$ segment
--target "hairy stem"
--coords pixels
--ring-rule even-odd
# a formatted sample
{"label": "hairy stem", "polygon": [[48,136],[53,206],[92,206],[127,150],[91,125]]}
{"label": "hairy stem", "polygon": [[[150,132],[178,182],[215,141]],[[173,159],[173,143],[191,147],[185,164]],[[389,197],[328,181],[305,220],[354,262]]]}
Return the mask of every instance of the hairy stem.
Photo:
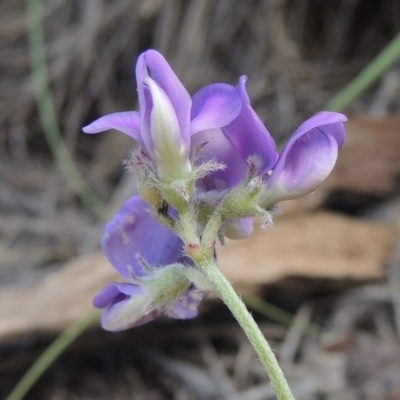
{"label": "hairy stem", "polygon": [[198,263],[198,267],[205,276],[213,291],[220,297],[230,310],[237,320],[247,336],[258,355],[268,374],[274,387],[279,400],[295,400],[284,375],[271,348],[248,310],[230,283],[221,272],[213,260],[207,260]]}

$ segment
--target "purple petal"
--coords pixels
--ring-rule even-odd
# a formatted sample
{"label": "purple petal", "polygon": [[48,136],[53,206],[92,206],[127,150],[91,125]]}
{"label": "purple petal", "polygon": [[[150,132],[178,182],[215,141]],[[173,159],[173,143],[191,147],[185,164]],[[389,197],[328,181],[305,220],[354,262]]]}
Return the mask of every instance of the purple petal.
{"label": "purple petal", "polygon": [[[172,180],[184,178],[191,170],[189,159],[190,145],[182,139],[178,118],[172,104],[169,98],[163,90],[151,77],[144,78],[144,92],[146,107],[142,122],[142,138],[148,152],[152,157],[157,166],[160,177],[162,179]],[[152,106],[147,107],[148,104]]]}
{"label": "purple petal", "polygon": [[191,133],[193,134],[199,131],[223,127],[233,121],[238,115],[241,109],[241,100],[235,88],[229,84],[220,84],[209,85],[199,90],[192,98],[193,104],[191,111]]}
{"label": "purple petal", "polygon": [[155,50],[148,50],[140,56],[137,63],[136,71],[140,108],[144,107],[143,80],[146,76],[150,76],[163,90],[169,98],[174,108],[178,118],[183,140],[189,143],[190,137],[189,127],[190,121],[190,111],[192,102],[189,94],[183,85],[173,71],[163,56]]}
{"label": "purple petal", "polygon": [[278,155],[277,155],[275,142],[262,122],[252,108],[245,87],[247,77],[241,76],[237,89],[242,101],[242,108],[238,117],[229,125],[222,128],[224,135],[228,138],[244,160],[251,158],[259,167],[260,172],[264,172],[269,170],[275,165]]}
{"label": "purple petal", "polygon": [[338,154],[338,144],[335,138],[331,135],[324,132],[324,127],[305,132],[302,136],[292,137],[282,154],[271,176],[267,179],[266,183],[271,196],[270,199],[271,203],[303,196],[315,190],[328,176],[332,170],[336,162]]}
{"label": "purple petal", "polygon": [[137,83],[137,88],[139,104],[140,120],[143,121],[143,116],[147,107],[146,107],[144,91],[144,85],[143,83],[145,78],[149,76],[147,66],[144,57],[146,53],[142,53],[138,58],[136,65],[135,71]]}
{"label": "purple petal", "polygon": [[165,315],[171,318],[182,319],[188,319],[197,317],[198,313],[198,307],[201,302],[209,293],[195,288],[190,288],[174,303],[172,307],[166,308],[163,312]]}
{"label": "purple petal", "polygon": [[347,117],[342,114],[334,112],[325,111],[316,114],[302,124],[295,132],[292,137],[292,139],[295,139],[314,129],[322,129],[325,134],[329,134],[333,136],[337,142],[339,148],[341,148],[345,140],[345,131],[343,123],[345,121],[347,121]]}
{"label": "purple petal", "polygon": [[92,134],[102,132],[107,130],[114,129],[118,130],[124,133],[141,143],[140,126],[140,118],[138,112],[118,112],[120,113],[115,113],[104,116],[96,120],[82,129],[86,133]]}
{"label": "purple petal", "polygon": [[249,217],[244,218],[236,219],[229,219],[224,222],[223,228],[223,232],[226,237],[236,240],[245,238],[251,235],[253,231],[254,225],[253,218]]}
{"label": "purple petal", "polygon": [[156,313],[152,312],[147,314],[147,309],[151,300],[151,296],[144,292],[140,286],[134,284],[110,282],[100,292],[93,301],[94,306],[98,308],[106,308],[102,316],[101,323],[103,328],[110,331],[117,331],[126,329],[146,323],[154,319]]}
{"label": "purple petal", "polygon": [[154,152],[154,146],[151,133],[151,113],[153,105],[153,102],[150,91],[147,85],[143,85],[142,88],[143,103],[140,104],[141,122],[141,130],[143,146],[146,150],[149,156],[156,162],[156,158]]}
{"label": "purple petal", "polygon": [[97,294],[93,301],[93,305],[97,308],[106,308],[111,304],[116,302],[118,298],[123,299],[130,297],[134,295],[142,292],[141,288],[137,285],[128,283],[124,283],[110,282]]}
{"label": "purple petal", "polygon": [[226,189],[238,185],[245,177],[248,169],[247,165],[232,145],[230,141],[222,134],[221,129],[212,129],[198,132],[192,136],[192,147],[202,147],[196,162],[201,163],[213,160],[224,164],[227,168],[223,170],[219,170],[208,175],[201,180],[200,184],[204,190]]}
{"label": "purple petal", "polygon": [[183,260],[182,251],[182,242],[172,231],[162,225],[152,217],[148,211],[149,205],[138,196],[134,196],[126,202],[121,211],[107,224],[101,241],[104,253],[110,262],[119,273],[126,278],[131,278],[133,274],[139,276],[143,275],[142,267],[138,261],[138,254],[152,266],[162,266]]}

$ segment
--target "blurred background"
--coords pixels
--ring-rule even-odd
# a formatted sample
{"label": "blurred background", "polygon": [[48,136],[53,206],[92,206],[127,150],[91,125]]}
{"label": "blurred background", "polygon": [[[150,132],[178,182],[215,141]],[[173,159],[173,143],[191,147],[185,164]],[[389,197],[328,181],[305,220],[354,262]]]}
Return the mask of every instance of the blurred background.
{"label": "blurred background", "polygon": [[[98,249],[104,223],[135,192],[135,184],[122,165],[134,143],[122,134],[83,135],[81,127],[107,113],[137,109],[136,85],[133,73],[138,54],[152,47],[165,56],[190,93],[214,81],[235,85],[241,75],[249,75],[248,90],[253,106],[277,141],[282,144],[303,120],[326,108],[332,98],[364,69],[400,31],[400,3],[396,0],[172,0],[0,1],[0,397],[5,398],[30,365],[57,334],[90,311],[92,295],[113,275]],[[282,363],[297,399],[400,400],[400,257],[398,253],[400,145],[400,62],[396,62],[370,87],[342,110],[349,117],[348,140],[333,175],[313,196],[286,204],[273,229],[243,242],[230,243],[221,251],[222,269],[241,291]],[[200,317],[193,321],[160,321],[121,334],[107,334],[94,325],[61,356],[26,397],[30,399],[207,399],[258,400],[274,398],[267,378],[243,334],[222,304],[212,299],[205,304]],[[45,48],[39,42],[43,32]]]}

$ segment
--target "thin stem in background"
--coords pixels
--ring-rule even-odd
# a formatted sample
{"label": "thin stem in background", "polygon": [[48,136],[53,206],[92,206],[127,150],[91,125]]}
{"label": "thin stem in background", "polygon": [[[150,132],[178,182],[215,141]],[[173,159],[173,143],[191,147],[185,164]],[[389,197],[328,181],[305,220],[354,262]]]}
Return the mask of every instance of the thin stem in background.
{"label": "thin stem in background", "polygon": [[[283,309],[265,301],[261,298],[252,294],[245,292],[239,292],[244,302],[248,307],[269,318],[287,327],[291,326],[295,319],[293,315]],[[325,331],[322,327],[315,324],[308,323],[304,331],[311,336],[317,338]]]}
{"label": "thin stem in background", "polygon": [[7,400],[22,400],[31,388],[43,374],[65,350],[99,318],[100,313],[97,309],[92,311],[76,322],[53,341],[35,362],[31,366],[6,399]]}
{"label": "thin stem in background", "polygon": [[35,96],[40,119],[46,139],[55,160],[66,180],[88,208],[92,210],[103,220],[105,213],[105,207],[103,203],[94,192],[90,189],[85,181],[82,177],[70,155],[67,147],[62,139],[62,135],[57,122],[57,118],[53,100],[49,85],[46,64],[45,46],[43,28],[43,0],[26,0],[28,23],[28,36],[29,52]]}
{"label": "thin stem in background", "polygon": [[373,61],[358,74],[354,80],[347,85],[332,99],[326,104],[325,109],[333,111],[341,111],[350,104],[358,97],[368,89],[371,85],[375,83],[380,76],[393,64],[400,58],[400,33],[398,33],[392,41],[375,57]]}

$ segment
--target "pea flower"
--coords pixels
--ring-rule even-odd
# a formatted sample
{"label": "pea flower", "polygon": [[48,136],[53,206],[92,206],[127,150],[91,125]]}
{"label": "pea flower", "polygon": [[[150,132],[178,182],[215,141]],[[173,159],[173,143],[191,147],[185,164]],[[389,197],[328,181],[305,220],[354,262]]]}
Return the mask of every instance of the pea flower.
{"label": "pea flower", "polygon": [[[200,258],[212,254],[217,236],[238,239],[249,236],[253,229],[253,215],[269,215],[267,210],[278,202],[303,196],[315,190],[327,177],[335,165],[339,150],[345,139],[344,122],[347,118],[340,113],[324,112],[316,114],[297,128],[280,154],[272,137],[252,107],[246,89],[247,77],[242,76],[236,87],[220,83],[205,86],[191,97],[161,54],[149,49],[139,57],[136,67],[136,77],[140,110],[116,113],[104,116],[82,129],[87,133],[97,133],[112,129],[118,130],[135,139],[145,157],[132,166],[139,168],[142,161],[150,160],[151,171],[156,171],[156,179],[136,173],[138,180],[143,179],[146,190],[128,200],[122,209],[106,226],[101,242],[106,257],[125,280],[121,283],[112,282],[105,286],[93,301],[95,306],[103,309],[102,326],[109,330],[120,330],[146,323],[161,314],[174,318],[191,318],[196,316],[199,303],[207,295],[209,287],[198,276],[199,270],[191,258],[190,249],[194,249]],[[194,182],[194,193],[187,197],[181,210],[179,200],[171,204],[168,188],[181,181]],[[182,210],[193,212],[188,219],[180,220]],[[215,165],[198,173],[203,165]],[[188,221],[197,225],[187,230]]]}
{"label": "pea flower", "polygon": [[245,87],[247,76],[241,76],[237,89],[242,101],[242,108],[237,118],[231,123],[221,128],[222,132],[232,145],[232,158],[239,153],[241,160],[252,160],[264,182],[264,207],[268,207],[280,201],[302,197],[315,190],[329,175],[335,165],[338,156],[338,152],[345,140],[345,131],[343,122],[348,119],[342,114],[334,112],[320,112],[301,124],[289,140],[279,156],[276,151],[276,146],[268,131],[252,108]]}
{"label": "pea flower", "polygon": [[191,98],[164,58],[155,50],[148,50],[139,57],[136,67],[136,75],[140,110],[112,114],[102,117],[84,128],[85,133],[96,133],[111,129],[117,129],[135,139],[139,145],[139,150],[133,153],[129,164],[137,178],[139,195],[131,198],[106,226],[101,242],[106,257],[125,281],[108,283],[93,300],[94,306],[103,310],[102,325],[107,330],[118,331],[149,322],[160,314],[175,318],[192,318],[197,315],[200,302],[211,290],[224,301],[245,331],[267,371],[280,399],[294,399],[273,352],[228,280],[223,276],[216,263],[215,243],[225,237],[242,238],[251,234],[253,227],[253,216],[262,216],[265,225],[270,219],[270,210],[276,202],[303,196],[315,190],[328,176],[336,163],[338,152],[345,140],[344,115],[332,112],[318,113],[300,125],[279,154],[272,137],[251,106],[245,87],[247,78],[243,76],[236,87],[225,84],[212,84],[201,89]]}
{"label": "pea flower", "polygon": [[155,279],[159,278],[163,283],[162,287],[163,303],[170,287],[176,292],[175,284],[177,279],[177,274],[173,275],[174,282],[165,282],[167,275],[161,276],[166,270],[166,266],[184,262],[185,268],[190,268],[193,264],[188,258],[182,255],[183,242],[171,230],[165,227],[153,218],[149,212],[150,208],[139,196],[134,196],[126,202],[122,209],[106,226],[101,242],[104,253],[111,264],[116,270],[127,282],[122,283],[112,282],[106,285],[95,298],[93,302],[95,307],[105,309],[102,318],[102,328],[113,331],[121,330],[140,325],[152,320],[160,313],[172,318],[185,319],[197,317],[197,306],[207,293],[198,289],[184,280],[181,289],[181,293],[174,293],[166,304],[157,304],[153,301],[160,295],[157,291],[158,287],[153,285]]}
{"label": "pea flower", "polygon": [[[256,168],[258,176],[262,177],[263,185],[262,207],[268,208],[281,201],[305,196],[313,191],[328,177],[336,162],[339,150],[344,143],[345,133],[343,122],[348,119],[342,114],[333,112],[324,112],[318,113],[302,124],[291,137],[281,153],[277,154],[276,143],[251,106],[246,87],[247,77],[242,75],[236,88],[241,100],[241,109],[238,115],[231,123],[220,128],[198,132],[192,138],[192,143],[210,142],[212,146],[205,146],[199,161],[205,162],[212,157],[226,165],[226,169],[218,171],[205,177],[202,181],[201,190],[220,190],[234,187],[240,184],[247,174],[250,162]],[[252,218],[237,218],[224,221],[224,232],[226,236],[235,239],[247,237],[252,233],[253,223]]]}
{"label": "pea flower", "polygon": [[192,169],[190,162],[191,136],[200,131],[214,129],[228,124],[238,115],[241,105],[241,100],[236,91],[232,86],[225,84],[214,84],[207,87],[197,96],[193,104],[189,94],[162,55],[154,50],[149,50],[139,56],[136,67],[136,75],[139,104],[139,112],[130,111],[116,113],[104,116],[83,128],[85,133],[97,133],[112,129],[118,130],[135,139],[157,167],[159,178],[167,182],[187,178]]}

